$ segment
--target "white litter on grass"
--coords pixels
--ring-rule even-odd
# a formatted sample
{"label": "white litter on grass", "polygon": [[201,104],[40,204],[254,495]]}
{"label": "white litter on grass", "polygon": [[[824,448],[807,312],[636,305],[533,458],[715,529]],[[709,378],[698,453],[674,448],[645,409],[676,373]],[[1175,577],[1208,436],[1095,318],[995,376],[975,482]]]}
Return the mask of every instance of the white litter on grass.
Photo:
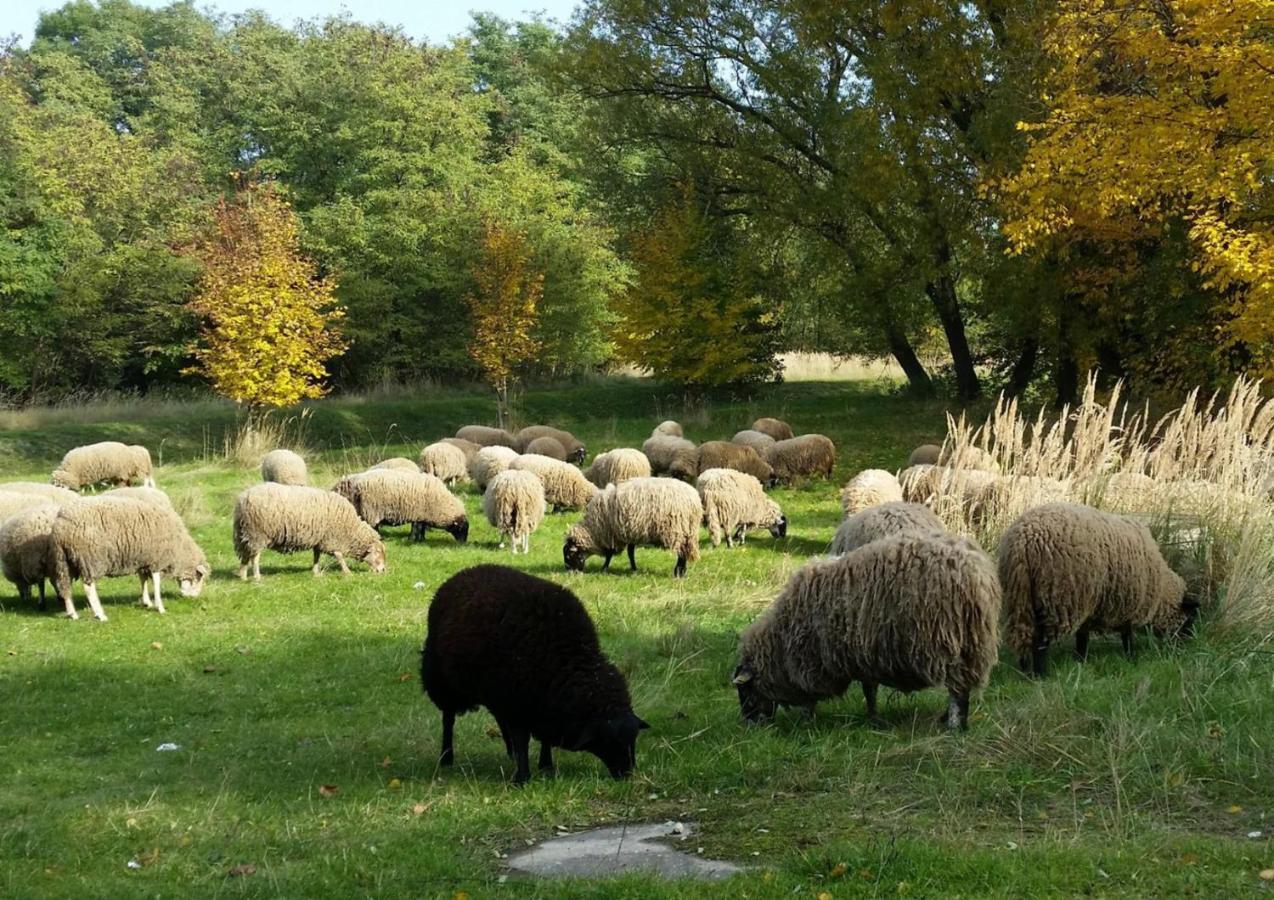
{"label": "white litter on grass", "polygon": [[425,587],[425,583],[422,581],[418,581],[413,584],[413,589],[418,590],[423,590]]}
{"label": "white litter on grass", "polygon": [[663,842],[672,838],[683,842],[694,833],[692,824],[668,822],[661,824],[605,827],[551,838],[532,849],[510,856],[508,863],[510,868],[521,873],[546,877],[611,877],[634,872],[646,872],[669,879],[690,878],[709,880],[725,878],[742,871],[741,867],[729,862],[702,858],[686,853]]}
{"label": "white litter on grass", "polygon": [[131,859],[126,864],[127,868],[137,870],[141,869],[142,865],[139,861],[135,859]]}
{"label": "white litter on grass", "polygon": [[180,745],[170,742],[161,743],[156,749],[156,752],[166,752],[177,751],[180,749]]}
{"label": "white litter on grass", "polygon": [[1258,839],[1263,836],[1263,832],[1258,830],[1248,832],[1247,837],[1251,839]]}

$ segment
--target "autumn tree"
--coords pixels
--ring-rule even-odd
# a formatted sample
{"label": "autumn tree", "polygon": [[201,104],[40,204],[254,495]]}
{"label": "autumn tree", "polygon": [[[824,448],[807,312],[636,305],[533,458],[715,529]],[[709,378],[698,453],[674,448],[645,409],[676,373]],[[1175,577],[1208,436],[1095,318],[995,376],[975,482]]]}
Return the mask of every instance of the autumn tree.
{"label": "autumn tree", "polygon": [[[1186,308],[1193,277],[1213,300],[1175,328],[1175,346],[1169,359],[1158,352],[1162,342],[1138,328],[1154,369],[1184,367],[1197,374],[1199,345],[1268,376],[1274,375],[1274,89],[1274,53],[1269,0],[1163,0],[1145,4],[1097,0],[1062,0],[1044,46],[1053,64],[1041,89],[1048,109],[1040,121],[1021,125],[1031,143],[1021,168],[998,185],[1011,214],[1004,230],[1017,250],[1061,255],[1083,279],[1074,289],[1097,294],[1107,309],[1116,301],[1123,286],[1155,278],[1146,260],[1180,246],[1183,271],[1156,301],[1157,306]],[[1152,308],[1111,310],[1111,316],[1143,322],[1163,314]]]}
{"label": "autumn tree", "polygon": [[484,224],[480,257],[473,271],[474,289],[467,297],[473,334],[469,349],[471,355],[496,393],[499,423],[503,428],[508,420],[508,395],[510,379],[518,368],[531,360],[539,345],[533,336],[543,289],[543,275],[531,267],[531,251],[524,233],[490,218]]}
{"label": "autumn tree", "polygon": [[231,199],[221,201],[215,211],[211,232],[198,250],[204,267],[198,294],[191,304],[204,323],[195,355],[199,365],[192,370],[204,375],[218,392],[246,406],[252,414],[324,395],[328,361],[342,353],[347,345],[335,329],[344,312],[332,302],[336,279],[317,275],[315,264],[300,252],[297,219],[280,190],[270,183],[244,181]]}

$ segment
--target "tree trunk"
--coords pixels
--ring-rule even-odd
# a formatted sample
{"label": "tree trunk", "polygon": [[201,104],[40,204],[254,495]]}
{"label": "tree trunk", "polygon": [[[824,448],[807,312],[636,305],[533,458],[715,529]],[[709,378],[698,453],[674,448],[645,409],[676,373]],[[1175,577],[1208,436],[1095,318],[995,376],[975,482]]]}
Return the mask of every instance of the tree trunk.
{"label": "tree trunk", "polygon": [[1073,403],[1078,399],[1079,385],[1079,373],[1070,333],[1068,308],[1071,298],[1063,298],[1063,308],[1058,310],[1058,328],[1057,351],[1054,373],[1055,403],[1059,406]]}
{"label": "tree trunk", "polygon": [[954,280],[946,273],[926,284],[925,290],[933,305],[944,330],[952,357],[957,385],[958,398],[963,401],[969,401],[981,396],[981,387],[969,346]]}
{"label": "tree trunk", "polygon": [[1020,396],[1028,387],[1034,373],[1038,357],[1039,343],[1037,338],[1031,337],[1024,342],[1021,353],[1011,370],[1008,382],[1005,390],[1007,395],[1013,397]]}
{"label": "tree trunk", "polygon": [[505,430],[508,417],[508,386],[507,379],[502,379],[496,384],[497,403],[498,427]]}
{"label": "tree trunk", "polygon": [[932,397],[935,393],[932,381],[905,334],[893,321],[887,321],[884,326],[885,335],[890,351],[906,374],[912,392],[921,397]]}

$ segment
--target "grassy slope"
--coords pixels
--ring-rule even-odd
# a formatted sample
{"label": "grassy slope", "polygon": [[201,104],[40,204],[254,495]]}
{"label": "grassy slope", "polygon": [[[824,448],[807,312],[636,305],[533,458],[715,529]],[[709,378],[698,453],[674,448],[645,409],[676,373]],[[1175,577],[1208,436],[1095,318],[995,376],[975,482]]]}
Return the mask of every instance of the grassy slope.
{"label": "grassy slope", "polygon": [[[432,533],[424,546],[391,537],[389,574],[311,577],[303,557],[268,555],[261,586],[234,582],[228,523],[233,496],[257,474],[206,457],[231,419],[223,408],[201,407],[113,422],[69,421],[0,434],[0,476],[44,476],[65,446],[117,436],[165,447],[161,478],[214,563],[217,578],[196,602],[172,597],[166,618],[140,610],[130,578],[107,583],[108,624],[68,621],[18,607],[5,584],[0,643],[0,896],[450,896],[596,896],[595,885],[500,881],[500,855],[566,826],[675,818],[701,823],[695,847],[754,867],[721,887],[724,896],[950,895],[1252,893],[1274,858],[1267,815],[1274,812],[1274,659],[1203,637],[1175,652],[1149,646],[1132,665],[1103,640],[1083,667],[1057,654],[1053,678],[1029,684],[1006,665],[997,670],[967,735],[949,737],[935,726],[944,701],[939,691],[889,696],[883,729],[864,722],[859,695],[824,704],[813,723],[786,714],[768,728],[743,728],[727,680],[738,630],[775,594],[787,573],[826,546],[838,518],[834,487],[821,482],[775,493],[793,523],[785,543],[758,535],[742,551],[706,550],[683,584],[670,579],[671,555],[639,550],[640,573],[566,575],[559,541],[573,514],[551,515],[518,565],[569,584],[595,615],[606,649],[629,677],[638,711],[654,725],[639,744],[638,774],[628,783],[606,781],[591,756],[559,754],[560,777],[511,789],[501,743],[481,712],[459,721],[456,770],[437,772],[438,716],[420,693],[416,671],[428,597],[450,573],[480,561],[505,560],[472,492],[464,495],[474,525],[468,547]],[[837,483],[866,465],[898,466],[909,447],[942,432],[941,411],[855,384],[803,384],[775,389],[764,409],[834,437],[842,451]],[[311,444],[322,448],[317,483],[354,460],[405,452],[488,412],[487,398],[458,392],[411,399],[319,403],[308,430]],[[595,448],[639,444],[655,420],[675,414],[694,438],[727,437],[761,411],[755,404],[713,405],[687,416],[640,382],[623,382],[527,394],[523,417],[567,424]],[[634,877],[608,886],[612,896],[683,896],[686,889]],[[242,863],[255,864],[255,875],[227,875]],[[178,753],[155,752],[167,740],[182,745]]]}

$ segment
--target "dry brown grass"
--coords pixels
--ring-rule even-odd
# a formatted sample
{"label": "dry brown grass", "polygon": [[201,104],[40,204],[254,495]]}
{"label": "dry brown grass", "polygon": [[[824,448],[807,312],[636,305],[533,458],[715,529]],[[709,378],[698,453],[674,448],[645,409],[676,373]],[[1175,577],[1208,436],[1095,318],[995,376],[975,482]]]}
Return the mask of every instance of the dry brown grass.
{"label": "dry brown grass", "polygon": [[222,455],[225,459],[245,468],[257,467],[266,453],[277,448],[290,449],[305,457],[309,449],[305,439],[306,426],[311,416],[311,410],[307,408],[295,415],[279,417],[269,415],[245,417],[236,428],[227,432],[224,437]]}
{"label": "dry brown grass", "polygon": [[[1180,406],[1154,422],[1123,399],[1120,385],[1108,397],[1100,398],[1092,376],[1079,403],[1027,419],[1014,400],[1001,398],[981,426],[949,417],[945,449],[953,462],[931,504],[952,528],[975,536],[991,550],[1014,518],[1032,505],[1065,498],[1140,518],[1151,527],[1169,559],[1207,603],[1214,605],[1217,621],[1225,627],[1248,629],[1266,641],[1274,637],[1274,508],[1269,499],[1274,470],[1274,400],[1262,396],[1261,383],[1240,377],[1227,392],[1202,399],[1198,390],[1191,392]],[[987,489],[968,463],[979,450],[991,455],[1002,475]]]}

